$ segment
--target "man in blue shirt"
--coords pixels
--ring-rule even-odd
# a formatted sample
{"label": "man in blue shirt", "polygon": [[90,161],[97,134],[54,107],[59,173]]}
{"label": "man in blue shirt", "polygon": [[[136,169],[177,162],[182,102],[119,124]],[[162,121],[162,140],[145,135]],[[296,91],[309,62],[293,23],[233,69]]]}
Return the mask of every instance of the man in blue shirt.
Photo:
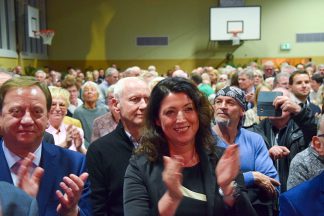
{"label": "man in blue shirt", "polygon": [[[266,145],[262,137],[256,133],[248,131],[245,129],[241,128],[244,115],[247,105],[244,92],[239,88],[231,86],[228,86],[217,92],[214,103],[216,125],[212,128],[216,135],[217,145],[225,148],[234,143],[239,145],[241,165],[241,171],[243,172],[245,183],[248,189],[256,188],[260,193],[257,194],[258,201],[262,198],[258,194],[266,194],[267,199],[271,200],[277,195],[277,191],[276,187],[280,185],[278,181],[278,174],[269,155]],[[253,205],[254,200],[251,199]]]}

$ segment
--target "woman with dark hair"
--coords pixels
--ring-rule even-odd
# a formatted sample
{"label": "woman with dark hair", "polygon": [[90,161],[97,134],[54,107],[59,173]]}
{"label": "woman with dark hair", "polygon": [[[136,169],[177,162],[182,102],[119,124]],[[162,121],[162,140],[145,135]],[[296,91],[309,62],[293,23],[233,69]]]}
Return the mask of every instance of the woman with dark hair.
{"label": "woman with dark hair", "polygon": [[221,158],[222,150],[214,147],[212,140],[210,125],[213,115],[212,107],[208,101],[191,81],[183,78],[166,78],[158,83],[153,89],[147,106],[145,130],[141,141],[141,145],[131,159],[125,175],[124,184],[124,215],[255,215],[254,211],[244,191],[240,190],[243,180],[239,172],[239,154],[237,145],[231,145]]}

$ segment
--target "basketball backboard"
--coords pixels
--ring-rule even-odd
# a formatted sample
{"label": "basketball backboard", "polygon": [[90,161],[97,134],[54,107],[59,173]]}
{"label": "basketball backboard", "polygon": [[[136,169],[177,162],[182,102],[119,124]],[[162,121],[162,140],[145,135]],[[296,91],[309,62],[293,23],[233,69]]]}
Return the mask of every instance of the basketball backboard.
{"label": "basketball backboard", "polygon": [[252,6],[250,7],[233,7],[215,8],[211,8],[210,13],[210,40],[223,41],[232,40],[233,32],[239,32],[238,36],[239,36],[241,40],[261,40],[261,6]]}

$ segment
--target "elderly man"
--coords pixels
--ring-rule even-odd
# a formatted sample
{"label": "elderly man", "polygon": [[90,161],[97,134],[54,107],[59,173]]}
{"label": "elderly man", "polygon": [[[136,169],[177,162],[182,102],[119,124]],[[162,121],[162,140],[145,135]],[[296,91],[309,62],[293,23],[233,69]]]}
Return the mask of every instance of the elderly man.
{"label": "elderly man", "polygon": [[45,84],[46,80],[46,73],[42,70],[38,70],[35,72],[35,76],[36,80],[38,80],[40,82],[44,82]]}
{"label": "elderly man", "polygon": [[271,61],[267,61],[263,64],[264,78],[265,80],[266,78],[275,76],[275,66],[273,62]]}
{"label": "elderly man", "polygon": [[[232,86],[228,86],[218,91],[215,98],[214,104],[216,125],[212,129],[217,135],[216,140],[218,146],[226,148],[230,145],[235,143],[239,145],[240,153],[241,169],[243,172],[245,184],[248,188],[256,188],[255,191],[263,191],[257,193],[258,202],[250,196],[252,204],[260,202],[261,194],[266,194],[271,199],[276,196],[276,186],[279,186],[277,171],[274,166],[262,137],[255,133],[242,128],[241,128],[244,115],[244,111],[246,111],[246,101],[244,92],[239,88]],[[265,209],[256,209],[261,216],[266,211],[271,211],[273,205],[271,204],[265,204]]]}
{"label": "elderly man", "polygon": [[105,74],[105,79],[99,86],[101,93],[103,97],[101,102],[104,104],[105,104],[105,98],[107,97],[106,93],[109,87],[109,86],[114,84],[118,81],[119,75],[119,73],[117,69],[112,67],[110,67],[106,69]]}
{"label": "elderly man", "polygon": [[[43,84],[35,80],[28,77],[18,77],[5,82],[0,89],[0,117],[3,138],[0,145],[0,181],[4,181],[19,186],[29,194],[37,198],[40,215],[90,215],[90,206],[88,202],[89,190],[88,183],[86,182],[88,174],[84,173],[85,169],[85,157],[78,153],[58,147],[52,144],[48,144],[42,141],[44,132],[47,126],[48,118],[48,113],[51,107],[52,101],[50,93],[47,87]],[[32,172],[32,177],[28,172]]]}
{"label": "elderly man", "polygon": [[273,87],[275,88],[280,87],[284,88],[289,89],[289,80],[290,74],[285,72],[281,72],[277,74],[274,79],[273,83]]}
{"label": "elderly man", "polygon": [[311,145],[306,149],[295,156],[291,162],[287,184],[287,188],[288,190],[292,188],[305,181],[309,180],[324,171],[324,116],[322,116],[318,122],[317,135],[312,137]]}
{"label": "elderly man", "polygon": [[149,96],[149,89],[146,83],[142,80],[136,77],[127,77],[118,81],[114,89],[114,109],[120,114],[120,121],[115,130],[93,142],[90,146],[87,153],[87,166],[90,174],[89,178],[91,183],[91,198],[93,206],[93,211],[94,215],[123,215],[123,183],[124,175],[133,151],[139,144],[141,136],[141,131],[144,121],[144,114]]}
{"label": "elderly man", "polygon": [[254,72],[252,68],[248,68],[244,70],[239,72],[238,74],[238,78],[239,88],[243,90],[245,94],[245,97],[248,102],[247,109],[253,108],[254,104],[254,95],[255,91],[254,82]]}

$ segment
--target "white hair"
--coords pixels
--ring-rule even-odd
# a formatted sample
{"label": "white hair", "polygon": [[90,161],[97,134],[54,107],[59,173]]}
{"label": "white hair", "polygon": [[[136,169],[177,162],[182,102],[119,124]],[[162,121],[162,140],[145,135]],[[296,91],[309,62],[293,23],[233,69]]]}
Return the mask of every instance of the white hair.
{"label": "white hair", "polygon": [[115,85],[114,89],[114,93],[113,94],[115,99],[119,100],[122,96],[123,94],[123,90],[127,84],[134,82],[142,82],[146,84],[144,85],[147,85],[144,80],[138,77],[126,77],[124,78],[123,78],[119,80],[118,81]]}

